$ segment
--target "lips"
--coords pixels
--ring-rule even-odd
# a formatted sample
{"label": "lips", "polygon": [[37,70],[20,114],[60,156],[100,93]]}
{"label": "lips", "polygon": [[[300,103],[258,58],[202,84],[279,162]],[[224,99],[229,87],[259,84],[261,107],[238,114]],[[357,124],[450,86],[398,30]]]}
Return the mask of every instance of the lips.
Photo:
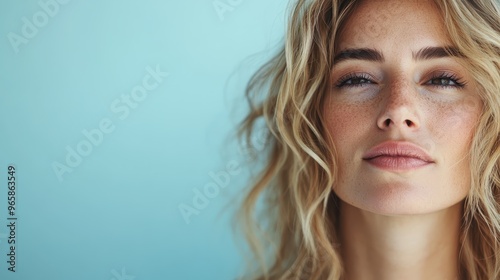
{"label": "lips", "polygon": [[402,171],[422,167],[434,163],[434,161],[431,156],[418,146],[409,142],[393,141],[388,141],[376,146],[371,149],[363,156],[363,160],[379,168],[395,171]]}

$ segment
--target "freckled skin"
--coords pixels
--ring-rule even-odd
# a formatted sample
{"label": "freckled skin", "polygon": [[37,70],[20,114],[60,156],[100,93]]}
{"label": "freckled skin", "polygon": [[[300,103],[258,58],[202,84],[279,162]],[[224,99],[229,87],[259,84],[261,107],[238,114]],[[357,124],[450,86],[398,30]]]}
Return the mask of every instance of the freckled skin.
{"label": "freckled skin", "polygon": [[[332,188],[340,199],[353,206],[375,213],[392,215],[426,213],[444,209],[456,204],[465,198],[470,188],[470,168],[467,156],[474,129],[481,113],[481,102],[475,82],[457,57],[437,58],[421,61],[414,61],[411,53],[427,47],[442,47],[451,45],[439,14],[434,6],[418,1],[407,1],[404,5],[399,1],[365,1],[348,20],[340,34],[337,44],[340,50],[351,48],[372,48],[382,52],[385,62],[346,60],[334,65],[331,75],[332,90],[326,93],[322,109],[326,132],[330,134],[338,154],[339,170],[339,182]],[[388,140],[411,142],[421,147],[435,160],[434,164],[410,171],[397,173],[375,168],[362,159],[363,155],[373,147]],[[449,87],[441,88],[426,83],[439,71],[451,72],[467,82],[464,88]],[[366,73],[374,80],[374,84],[353,88],[339,88],[335,86],[340,78],[351,72]],[[391,13],[379,13],[381,6],[394,5]]]}

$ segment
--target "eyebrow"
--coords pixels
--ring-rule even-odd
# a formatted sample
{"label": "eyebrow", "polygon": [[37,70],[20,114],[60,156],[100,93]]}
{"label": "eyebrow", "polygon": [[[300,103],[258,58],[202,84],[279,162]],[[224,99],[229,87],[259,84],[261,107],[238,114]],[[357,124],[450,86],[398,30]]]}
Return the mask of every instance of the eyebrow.
{"label": "eyebrow", "polygon": [[[381,52],[375,49],[365,48],[349,48],[351,49],[346,49],[338,53],[334,58],[334,63],[338,63],[342,61],[351,59],[356,60],[362,60],[378,62],[384,62],[385,58]],[[449,56],[457,57],[461,56],[459,51],[455,48],[450,46],[443,47],[428,47],[421,49],[415,53],[416,52],[412,52],[412,58],[416,61],[421,60],[425,60],[438,58],[451,57]]]}
{"label": "eyebrow", "polygon": [[384,60],[382,53],[374,49],[366,48],[353,48],[349,49],[346,49],[338,53],[334,58],[334,63],[338,63],[342,61],[351,59],[358,60],[364,60],[378,62],[383,62]]}
{"label": "eyebrow", "polygon": [[459,51],[455,48],[450,46],[445,46],[447,47],[427,47],[420,50],[417,53],[413,53],[412,56],[414,60],[426,60],[436,58],[450,57],[451,56],[455,57],[459,57],[461,56]]}

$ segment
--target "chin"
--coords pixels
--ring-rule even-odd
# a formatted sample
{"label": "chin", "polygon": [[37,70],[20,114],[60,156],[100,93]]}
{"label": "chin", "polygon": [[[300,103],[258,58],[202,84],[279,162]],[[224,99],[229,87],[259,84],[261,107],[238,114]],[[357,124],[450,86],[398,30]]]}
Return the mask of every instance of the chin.
{"label": "chin", "polygon": [[428,214],[446,209],[463,201],[466,195],[465,193],[460,194],[456,192],[452,193],[435,192],[443,186],[424,184],[411,184],[403,182],[394,182],[374,185],[364,184],[364,188],[349,188],[349,190],[356,190],[347,192],[335,191],[338,197],[344,202],[352,206],[365,211],[380,215],[392,216],[413,215]]}

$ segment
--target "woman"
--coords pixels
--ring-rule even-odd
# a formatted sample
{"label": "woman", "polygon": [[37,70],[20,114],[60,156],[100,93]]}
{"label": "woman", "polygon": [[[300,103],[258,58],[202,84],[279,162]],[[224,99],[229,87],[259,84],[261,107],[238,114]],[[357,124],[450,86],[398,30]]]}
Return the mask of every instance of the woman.
{"label": "woman", "polygon": [[[500,279],[500,3],[495,0],[378,1],[298,0],[290,19],[284,48],[254,75],[246,90],[252,110],[240,126],[240,136],[250,140],[258,119],[264,119],[269,130],[265,166],[245,197],[240,221],[260,266],[248,279]],[[262,197],[264,208],[255,207]],[[264,98],[256,94],[264,88]]]}

